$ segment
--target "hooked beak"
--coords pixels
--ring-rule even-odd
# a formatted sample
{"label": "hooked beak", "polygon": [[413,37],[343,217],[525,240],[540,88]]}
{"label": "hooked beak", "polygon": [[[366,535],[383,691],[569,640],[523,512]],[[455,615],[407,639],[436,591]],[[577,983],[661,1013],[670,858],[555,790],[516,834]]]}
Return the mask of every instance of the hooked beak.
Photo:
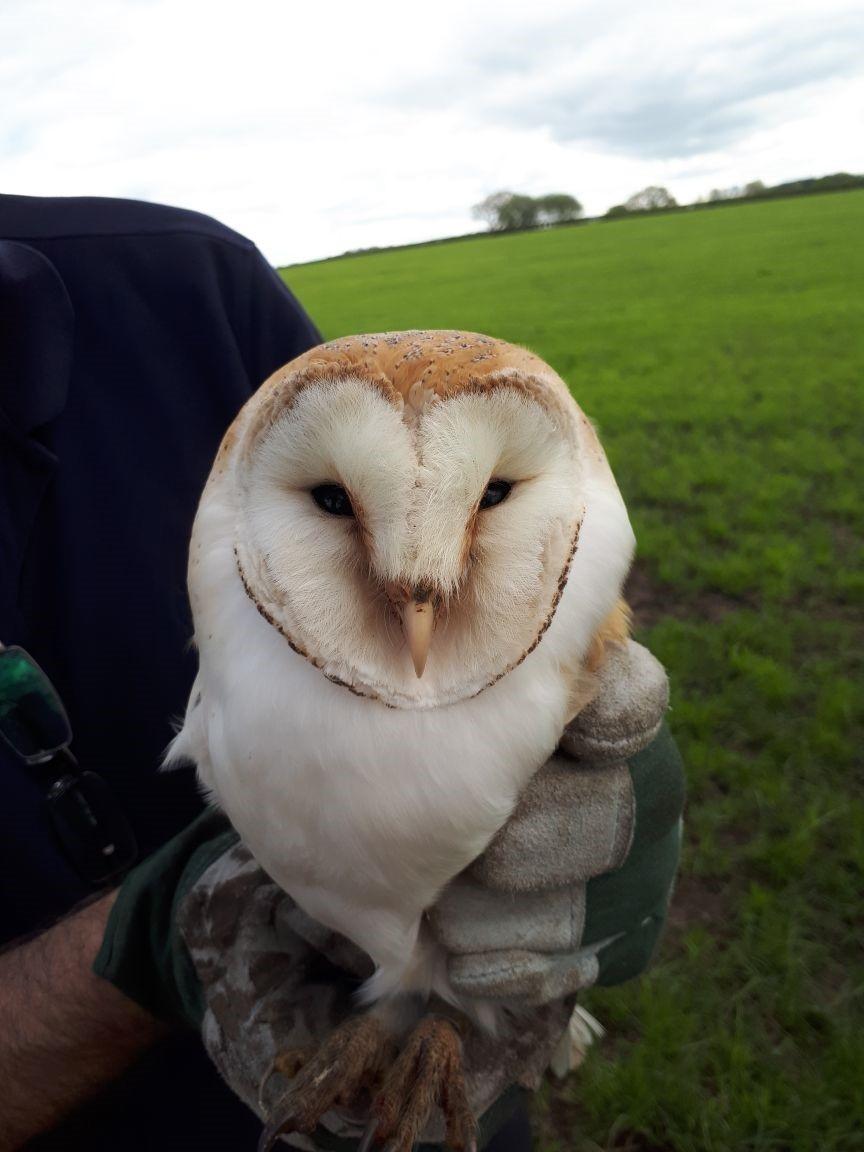
{"label": "hooked beak", "polygon": [[421,678],[425,667],[431,642],[434,622],[434,607],[431,600],[420,601],[412,599],[402,608],[402,624],[417,678]]}

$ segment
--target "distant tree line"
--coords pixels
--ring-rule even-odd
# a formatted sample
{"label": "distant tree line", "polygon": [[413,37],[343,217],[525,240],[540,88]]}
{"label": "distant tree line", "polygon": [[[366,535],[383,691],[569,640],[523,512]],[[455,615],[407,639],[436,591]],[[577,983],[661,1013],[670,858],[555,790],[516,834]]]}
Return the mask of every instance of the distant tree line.
{"label": "distant tree line", "polygon": [[755,180],[741,186],[735,186],[723,189],[712,189],[707,196],[699,197],[693,206],[679,206],[667,189],[659,186],[651,186],[632,196],[623,204],[613,206],[606,213],[606,218],[615,218],[637,213],[674,210],[686,207],[710,205],[733,201],[778,198],[864,187],[864,175],[837,173],[819,178],[808,178],[768,187],[760,180]]}
{"label": "distant tree line", "polygon": [[[768,199],[864,188],[864,174],[836,173],[818,178],[806,178],[769,187],[759,180],[723,189],[713,189],[690,205],[680,205],[665,187],[652,185],[636,193],[622,204],[611,207],[601,219],[611,219],[653,212],[679,212],[712,207],[744,200]],[[486,220],[491,232],[499,232],[533,229],[577,222],[584,219],[582,206],[574,196],[564,193],[551,193],[537,198],[504,190],[488,196],[471,210],[474,217]],[[343,253],[344,257],[386,250],[390,247],[404,248],[423,247],[447,243],[463,236],[448,236],[406,245],[362,248]],[[324,259],[339,259],[343,257],[335,256]]]}
{"label": "distant tree line", "polygon": [[537,197],[506,191],[499,191],[488,196],[472,209],[472,216],[486,221],[492,231],[509,231],[552,226],[576,221],[582,217],[582,206],[576,198],[566,193],[551,193]]}
{"label": "distant tree line", "polygon": [[612,217],[626,215],[632,213],[657,211],[678,208],[677,201],[664,186],[649,186],[630,197],[624,204],[612,206],[605,215]]}
{"label": "distant tree line", "polygon": [[[665,212],[735,201],[776,198],[864,187],[864,175],[838,173],[818,178],[808,178],[768,187],[760,179],[738,186],[712,189],[706,196],[699,197],[693,205],[679,205],[668,189],[662,186],[649,186],[629,197],[624,203],[610,207],[606,214],[606,219],[651,212]],[[536,197],[509,191],[497,191],[472,208],[473,216],[486,222],[493,233],[540,228],[576,222],[583,218],[582,204],[573,196],[566,193],[551,193]]]}

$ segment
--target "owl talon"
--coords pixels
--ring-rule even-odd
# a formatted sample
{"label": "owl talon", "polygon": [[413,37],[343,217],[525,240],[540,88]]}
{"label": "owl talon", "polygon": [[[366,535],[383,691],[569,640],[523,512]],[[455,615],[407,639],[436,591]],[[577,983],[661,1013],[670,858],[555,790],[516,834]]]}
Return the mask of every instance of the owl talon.
{"label": "owl talon", "polygon": [[270,1152],[280,1135],[295,1132],[311,1134],[323,1115],[337,1105],[354,1103],[357,1098],[373,1089],[395,1054],[395,1046],[388,1032],[376,1017],[368,1015],[351,1019],[332,1032],[317,1050],[293,1050],[278,1054],[262,1082],[261,1095],[273,1075],[278,1073],[291,1079],[289,1087],[273,1108],[259,1139],[258,1152]]}
{"label": "owl talon", "polygon": [[373,1117],[363,1132],[360,1143],[357,1148],[357,1152],[370,1152],[377,1135],[378,1129],[378,1121],[377,1117]]}
{"label": "owl talon", "polygon": [[419,1140],[434,1107],[438,1105],[444,1114],[447,1146],[457,1152],[476,1152],[476,1123],[468,1101],[463,1068],[462,1043],[457,1027],[446,1018],[429,1016],[423,1019],[410,1035],[405,1046],[388,1073],[382,1089],[373,1105],[373,1113],[378,1119],[378,1138],[390,1141],[387,1152],[410,1152]]}
{"label": "owl talon", "polygon": [[280,1118],[269,1122],[262,1131],[257,1146],[257,1152],[270,1152],[282,1133],[289,1133],[294,1130],[292,1124],[292,1116]]}
{"label": "owl talon", "polygon": [[313,1056],[315,1052],[314,1047],[302,1047],[277,1053],[266,1070],[260,1082],[258,1090],[258,1099],[259,1111],[263,1113],[267,1111],[265,1096],[270,1082],[274,1077],[279,1076],[288,1081],[292,1080],[300,1070]]}
{"label": "owl talon", "polygon": [[276,1075],[276,1071],[272,1062],[259,1082],[257,1098],[259,1112],[264,1113],[266,1110],[266,1104],[264,1099],[267,1087],[271,1079]]}

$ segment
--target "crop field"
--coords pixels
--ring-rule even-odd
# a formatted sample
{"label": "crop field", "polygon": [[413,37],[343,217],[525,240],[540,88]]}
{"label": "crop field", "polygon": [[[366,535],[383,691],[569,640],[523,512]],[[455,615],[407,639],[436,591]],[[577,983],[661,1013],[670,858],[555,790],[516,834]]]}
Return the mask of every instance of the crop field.
{"label": "crop field", "polygon": [[585,1002],[608,1032],[578,1074],[545,1090],[535,1107],[539,1152],[618,1148],[641,1152],[756,1150],[847,1152],[864,1148],[864,723],[862,516],[864,469],[864,192],[855,191],[394,250],[287,269],[284,276],[328,338],[351,332],[435,326],[483,331],[531,347],[556,367],[599,429],[637,531],[638,559],[628,588],[638,635],[668,667],[672,692],[671,724],[688,768],[689,790],[683,865],[667,931],[651,972],[638,983],[586,994]]}

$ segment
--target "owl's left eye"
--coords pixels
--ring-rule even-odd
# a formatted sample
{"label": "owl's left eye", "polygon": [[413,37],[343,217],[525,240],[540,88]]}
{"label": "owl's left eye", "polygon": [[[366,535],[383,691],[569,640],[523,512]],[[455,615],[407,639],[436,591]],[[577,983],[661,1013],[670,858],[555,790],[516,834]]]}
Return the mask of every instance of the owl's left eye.
{"label": "owl's left eye", "polygon": [[331,515],[353,517],[354,511],[350,498],[346,490],[338,484],[323,484],[311,489],[311,496],[319,508]]}
{"label": "owl's left eye", "polygon": [[484,509],[496,506],[506,499],[510,492],[512,487],[511,483],[501,480],[492,480],[488,485],[479,503],[479,508]]}

